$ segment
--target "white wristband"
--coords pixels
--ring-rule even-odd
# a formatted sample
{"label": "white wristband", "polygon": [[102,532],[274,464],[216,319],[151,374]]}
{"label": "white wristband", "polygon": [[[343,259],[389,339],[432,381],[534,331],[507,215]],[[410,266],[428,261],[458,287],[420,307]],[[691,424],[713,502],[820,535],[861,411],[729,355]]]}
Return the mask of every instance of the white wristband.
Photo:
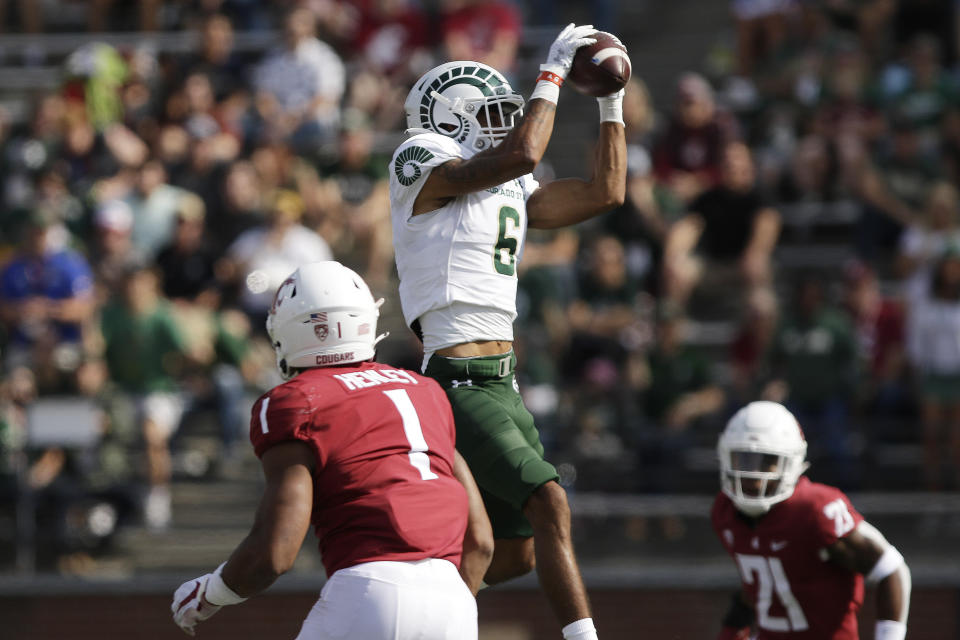
{"label": "white wristband", "polygon": [[556,105],[559,98],[559,90],[564,81],[563,77],[560,75],[548,70],[543,70],[538,78],[538,81],[531,95],[531,100],[539,98],[549,101]]}
{"label": "white wristband", "polygon": [[875,625],[874,640],[904,640],[906,632],[906,624],[898,621],[888,620],[878,620]]}
{"label": "white wristband", "polygon": [[591,618],[584,618],[573,622],[563,627],[562,632],[564,640],[596,640],[597,636],[596,629]]}
{"label": "white wristband", "polygon": [[624,93],[622,89],[621,91],[610,96],[599,97],[597,98],[600,114],[600,122],[614,122],[623,125],[623,109],[622,105]]}
{"label": "white wristband", "polygon": [[221,576],[222,570],[226,563],[222,563],[210,577],[207,582],[204,597],[211,604],[217,606],[231,605],[243,602],[247,599],[236,594],[223,580]]}

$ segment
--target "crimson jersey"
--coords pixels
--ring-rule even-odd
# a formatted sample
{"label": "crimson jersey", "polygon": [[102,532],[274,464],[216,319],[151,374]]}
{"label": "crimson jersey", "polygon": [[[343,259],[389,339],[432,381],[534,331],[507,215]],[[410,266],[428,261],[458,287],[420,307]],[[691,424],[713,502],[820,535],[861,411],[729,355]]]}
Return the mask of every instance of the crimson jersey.
{"label": "crimson jersey", "polygon": [[253,406],[250,436],[258,458],[274,445],[292,440],[307,443],[315,454],[313,522],[328,577],[339,569],[370,561],[409,561],[430,558],[446,559],[459,566],[468,512],[466,491],[453,474],[455,435],[452,412],[443,390],[435,381],[408,371],[368,362],[353,366],[308,369],[262,396]]}
{"label": "crimson jersey", "polygon": [[863,600],[864,589],[862,576],[827,560],[825,549],[852,531],[863,519],[840,490],[801,477],[791,497],[773,506],[767,514],[752,520],[739,513],[731,499],[721,492],[716,498],[711,515],[713,528],[739,569],[744,592],[755,608],[759,639],[858,640],[857,615]]}

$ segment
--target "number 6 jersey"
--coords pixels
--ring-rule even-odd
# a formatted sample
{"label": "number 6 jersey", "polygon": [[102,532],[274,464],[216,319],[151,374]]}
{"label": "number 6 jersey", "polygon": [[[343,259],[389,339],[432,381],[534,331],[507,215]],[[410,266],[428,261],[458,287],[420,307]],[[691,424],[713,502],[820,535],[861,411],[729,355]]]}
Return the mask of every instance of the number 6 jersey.
{"label": "number 6 jersey", "polygon": [[339,367],[310,368],[260,397],[252,408],[250,437],[258,458],[273,445],[290,441],[305,442],[315,454],[313,511],[311,516],[327,575],[356,564],[374,561],[410,561],[431,558],[445,559],[459,566],[468,512],[466,492],[453,473],[455,437],[452,413],[444,392],[435,381],[402,369],[369,362]]}
{"label": "number 6 jersey", "polygon": [[521,256],[527,224],[526,201],[538,185],[530,174],[497,186],[456,197],[434,211],[413,216],[413,205],[432,169],[452,159],[468,157],[469,152],[451,139],[435,133],[422,133],[405,140],[394,154],[389,168],[391,209],[395,257],[400,279],[399,289],[405,321],[410,326],[427,312],[445,308],[457,303],[488,312],[481,322],[459,319],[456,314],[448,314],[447,325],[460,323],[460,327],[445,327],[443,322],[421,322],[424,332],[424,347],[428,352],[444,346],[480,339],[513,340],[512,323],[516,316],[517,264]]}
{"label": "number 6 jersey", "polygon": [[853,530],[863,519],[840,490],[801,477],[791,497],[774,505],[768,513],[754,520],[743,515],[723,492],[717,496],[711,514],[713,529],[738,567],[744,592],[755,608],[758,639],[858,640],[857,615],[863,600],[864,589],[862,576],[827,560],[826,549]]}

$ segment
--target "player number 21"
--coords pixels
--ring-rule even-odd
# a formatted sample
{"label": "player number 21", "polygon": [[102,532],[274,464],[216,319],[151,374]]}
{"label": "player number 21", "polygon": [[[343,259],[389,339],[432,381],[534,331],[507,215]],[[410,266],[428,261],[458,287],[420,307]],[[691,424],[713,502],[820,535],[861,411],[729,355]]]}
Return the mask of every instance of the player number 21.
{"label": "player number 21", "polygon": [[427,454],[428,447],[424,437],[418,414],[405,389],[395,389],[382,392],[393,402],[401,417],[406,438],[411,448],[408,454],[410,464],[419,471],[422,480],[438,479],[438,477],[430,468],[429,458]]}
{"label": "player number 21", "polygon": [[[769,558],[757,555],[735,554],[744,582],[748,584],[758,583],[756,608],[759,626],[764,629],[777,632],[802,631],[808,629],[808,623],[801,607],[792,593],[790,585],[780,559],[775,557]],[[787,617],[772,616],[769,611],[772,601],[774,590],[787,613]]]}

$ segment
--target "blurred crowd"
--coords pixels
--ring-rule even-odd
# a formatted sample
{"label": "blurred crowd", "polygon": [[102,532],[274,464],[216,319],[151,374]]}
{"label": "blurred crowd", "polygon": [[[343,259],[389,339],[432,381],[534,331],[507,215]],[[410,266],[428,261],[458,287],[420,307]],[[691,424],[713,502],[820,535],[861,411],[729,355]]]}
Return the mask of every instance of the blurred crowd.
{"label": "blurred crowd", "polygon": [[[448,59],[476,59],[515,75],[525,27],[561,8],[550,2],[369,0],[50,2],[0,2],[0,26],[5,32],[166,30],[196,33],[196,47],[183,54],[90,41],[60,60],[62,83],[31,98],[23,118],[0,111],[0,510],[29,492],[57,554],[98,544],[125,521],[162,531],[171,524],[170,480],[176,474],[229,474],[244,464],[250,399],[279,381],[263,324],[276,286],[302,262],[335,258],[362,274],[376,294],[397,302],[387,183],[388,156],[404,134],[403,100],[415,77]],[[569,488],[613,491],[713,490],[713,483],[684,487],[682,471],[695,447],[711,446],[726,417],[741,403],[761,397],[785,402],[801,420],[819,477],[848,489],[860,487],[873,442],[908,443],[923,451],[915,488],[956,488],[960,475],[960,120],[955,3],[938,0],[733,0],[734,43],[719,44],[699,69],[676,77],[671,95],[650,96],[637,65],[624,104],[629,150],[628,194],[624,206],[575,229],[529,233],[521,264],[517,337],[522,391]],[[94,409],[94,436],[81,446],[31,445],[29,423],[39,397],[76,397]],[[418,369],[418,342],[400,327],[381,352],[392,363]],[[276,46],[264,51],[238,50],[237,34],[275,30]],[[52,64],[42,49],[2,52],[7,64]],[[189,436],[204,431],[218,444],[211,456],[197,456]],[[777,259],[784,245],[808,250],[802,267]],[[599,26],[614,19],[615,2],[595,5]],[[56,24],[37,6],[63,5]],[[842,252],[816,252],[823,242],[846,249]]]}
{"label": "blurred crowd", "polygon": [[642,83],[631,81],[625,104],[630,163],[626,205],[580,230],[569,300],[538,312],[557,353],[563,353],[560,405],[571,400],[571,460],[602,458],[610,462],[589,478],[609,489],[621,487],[624,474],[642,491],[676,487],[696,445],[709,446],[732,409],[758,397],[786,403],[809,437],[814,477],[849,489],[870,487],[883,444],[918,453],[896,487],[935,490],[960,487],[960,224],[958,138],[960,119],[955,3],[943,1],[848,0],[736,0],[730,4],[736,40],[716,46],[699,69],[676,77],[672,95],[652,100]]}

